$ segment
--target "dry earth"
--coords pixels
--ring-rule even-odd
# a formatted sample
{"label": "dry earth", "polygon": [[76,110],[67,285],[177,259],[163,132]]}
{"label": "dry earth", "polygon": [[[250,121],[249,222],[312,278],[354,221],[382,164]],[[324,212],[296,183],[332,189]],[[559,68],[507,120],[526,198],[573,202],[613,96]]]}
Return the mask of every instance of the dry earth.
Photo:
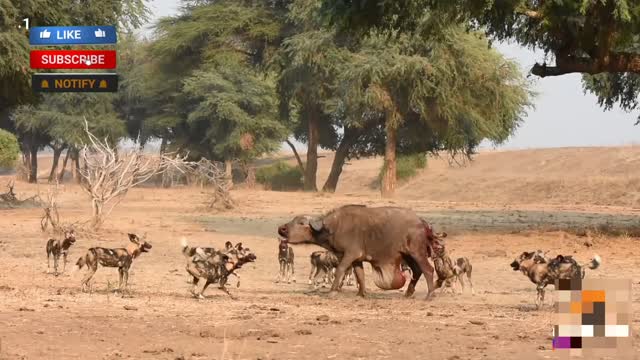
{"label": "dry earth", "polygon": [[[46,273],[45,241],[48,236],[39,230],[40,209],[2,209],[0,247],[0,359],[358,359],[398,359],[403,358],[476,359],[555,358],[550,338],[554,315],[550,298],[542,311],[533,311],[534,287],[523,275],[511,271],[509,264],[519,252],[541,248],[572,255],[586,262],[595,252],[605,260],[601,268],[587,275],[594,278],[632,278],[634,283],[633,326],[636,353],[640,348],[639,284],[640,266],[638,239],[630,236],[639,223],[637,217],[640,151],[635,148],[561,149],[482,153],[466,168],[448,168],[445,161],[430,159],[427,171],[402,186],[395,201],[384,201],[369,187],[380,165],[379,159],[357,160],[347,166],[337,194],[279,193],[244,189],[233,192],[241,206],[229,212],[217,213],[204,210],[201,189],[134,189],[113,213],[99,236],[82,235],[71,251],[71,264],[91,246],[119,247],[126,244],[126,232],[147,233],[153,249],[136,260],[130,274],[130,294],[121,297],[107,291],[118,281],[115,269],[98,269],[91,294],[80,293],[81,272],[68,272],[58,277]],[[295,246],[297,284],[274,284],[277,271],[276,225],[298,213],[319,213],[346,203],[393,204],[411,207],[451,234],[448,243],[452,256],[468,256],[474,266],[475,295],[440,294],[431,302],[424,301],[426,282],[421,279],[415,298],[405,299],[399,291],[380,291],[368,280],[369,297],[357,299],[355,287],[346,287],[338,298],[329,300],[324,292],[310,293],[306,281],[310,267],[307,255],[318,248],[311,246]],[[241,241],[255,251],[259,259],[241,270],[241,287],[230,287],[237,301],[210,287],[203,302],[190,297],[178,238],[186,236],[192,244],[221,246],[226,240]],[[65,220],[86,220],[90,205],[78,186],[66,184],[60,196],[61,214]],[[45,180],[39,186],[16,183],[20,198],[46,190]],[[322,158],[320,179],[324,179],[331,157]],[[616,237],[591,230],[597,228],[622,233]],[[582,245],[587,238],[594,243],[590,249]]]}

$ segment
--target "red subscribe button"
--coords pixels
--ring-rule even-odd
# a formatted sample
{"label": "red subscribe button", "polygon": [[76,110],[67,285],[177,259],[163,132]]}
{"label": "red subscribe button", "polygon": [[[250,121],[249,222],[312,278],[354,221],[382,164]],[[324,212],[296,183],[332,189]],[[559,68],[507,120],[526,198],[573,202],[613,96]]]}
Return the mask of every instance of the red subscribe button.
{"label": "red subscribe button", "polygon": [[32,69],[112,69],[116,68],[116,50],[32,50],[30,53],[30,65]]}

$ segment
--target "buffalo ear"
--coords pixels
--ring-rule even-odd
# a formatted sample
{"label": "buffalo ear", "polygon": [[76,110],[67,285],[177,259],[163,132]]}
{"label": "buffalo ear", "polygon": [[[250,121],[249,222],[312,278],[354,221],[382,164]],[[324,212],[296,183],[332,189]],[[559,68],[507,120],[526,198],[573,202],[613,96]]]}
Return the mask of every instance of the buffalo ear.
{"label": "buffalo ear", "polygon": [[319,218],[314,218],[309,221],[309,224],[312,229],[317,232],[319,232],[323,229],[324,225],[323,220]]}

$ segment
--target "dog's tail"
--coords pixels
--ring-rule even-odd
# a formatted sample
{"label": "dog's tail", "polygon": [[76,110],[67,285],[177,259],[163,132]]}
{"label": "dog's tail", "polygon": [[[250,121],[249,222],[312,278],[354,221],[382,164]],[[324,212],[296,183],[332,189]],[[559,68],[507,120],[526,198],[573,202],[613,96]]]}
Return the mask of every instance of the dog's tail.
{"label": "dog's tail", "polygon": [[601,265],[602,261],[601,257],[599,255],[595,254],[593,258],[587,263],[583,265],[583,267],[587,267],[590,269],[594,270],[598,268]]}
{"label": "dog's tail", "polygon": [[598,268],[602,262],[601,258],[599,255],[595,254],[593,258],[588,262],[582,265],[581,268],[582,268],[581,273],[581,277],[584,279],[586,273],[585,268],[590,268],[588,269],[594,270]]}
{"label": "dog's tail", "polygon": [[182,250],[182,254],[186,257],[190,257],[193,256],[194,250],[194,249],[189,246],[186,238],[184,237],[183,236],[180,240]]}
{"label": "dog's tail", "polygon": [[81,269],[85,266],[87,261],[86,259],[88,255],[89,254],[85,254],[78,259],[75,265],[72,269],[72,273]]}

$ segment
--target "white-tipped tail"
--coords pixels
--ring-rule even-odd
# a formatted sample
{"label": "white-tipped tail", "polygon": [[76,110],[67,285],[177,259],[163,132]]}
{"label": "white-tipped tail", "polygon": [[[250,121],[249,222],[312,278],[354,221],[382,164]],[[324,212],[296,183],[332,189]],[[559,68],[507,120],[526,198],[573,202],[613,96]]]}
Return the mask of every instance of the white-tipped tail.
{"label": "white-tipped tail", "polygon": [[206,258],[207,257],[203,249],[199,247],[196,249],[196,253],[202,257],[202,258]]}
{"label": "white-tipped tail", "polygon": [[591,269],[595,269],[599,267],[601,265],[602,261],[601,257],[598,255],[596,253],[591,261],[589,268]]}
{"label": "white-tipped tail", "polygon": [[180,241],[182,248],[184,248],[188,247],[188,243],[186,238],[184,237],[183,236],[180,240]]}

